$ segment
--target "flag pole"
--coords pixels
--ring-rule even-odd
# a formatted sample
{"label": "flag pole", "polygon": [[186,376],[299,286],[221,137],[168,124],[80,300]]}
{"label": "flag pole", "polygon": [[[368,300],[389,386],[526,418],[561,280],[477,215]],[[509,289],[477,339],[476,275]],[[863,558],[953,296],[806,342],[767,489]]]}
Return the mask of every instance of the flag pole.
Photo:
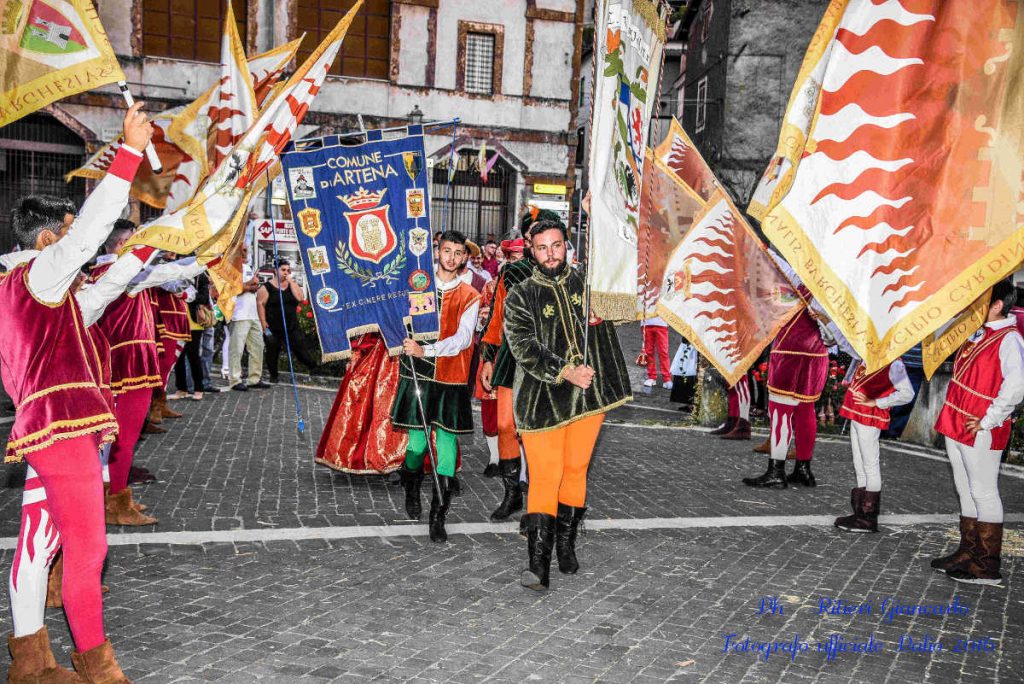
{"label": "flag pole", "polygon": [[[431,436],[431,427],[426,416],[422,400],[420,385],[418,379],[418,374],[413,357],[407,355],[409,360],[409,365],[412,377],[417,406],[426,439],[426,444],[428,453],[433,470],[433,478],[434,488],[439,500],[443,500],[443,495],[440,486],[438,468],[438,462]],[[407,324],[409,337],[412,338],[411,322]]]}
{"label": "flag pole", "polygon": [[[144,151],[154,174],[160,174],[162,171],[162,163],[151,141],[147,145]],[[124,100],[129,108],[135,104],[134,99],[125,81],[118,81],[117,84]]]}

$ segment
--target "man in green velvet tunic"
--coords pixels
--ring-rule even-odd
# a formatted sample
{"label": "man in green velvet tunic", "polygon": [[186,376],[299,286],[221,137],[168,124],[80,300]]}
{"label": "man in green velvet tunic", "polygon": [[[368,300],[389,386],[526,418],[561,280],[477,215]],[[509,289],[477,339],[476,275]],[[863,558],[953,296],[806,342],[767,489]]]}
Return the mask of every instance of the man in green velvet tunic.
{"label": "man in green velvet tunic", "polygon": [[553,547],[557,544],[559,570],[570,575],[579,569],[575,553],[576,532],[586,510],[586,480],[590,459],[606,412],[631,400],[629,379],[614,327],[609,323],[584,314],[584,276],[566,263],[567,231],[560,222],[540,221],[531,228],[533,273],[508,294],[505,310],[505,339],[517,364],[514,386],[514,416],[523,441],[530,474],[530,485],[524,527],[528,537],[529,569],[523,572],[521,584],[537,591],[546,589],[549,583],[549,569]]}

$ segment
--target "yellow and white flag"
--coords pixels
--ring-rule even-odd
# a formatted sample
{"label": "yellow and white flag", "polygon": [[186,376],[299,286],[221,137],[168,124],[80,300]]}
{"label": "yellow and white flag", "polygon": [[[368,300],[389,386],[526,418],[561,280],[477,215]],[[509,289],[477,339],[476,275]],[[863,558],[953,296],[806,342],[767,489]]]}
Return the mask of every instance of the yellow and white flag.
{"label": "yellow and white flag", "polygon": [[942,363],[962,346],[966,340],[985,324],[991,297],[991,289],[989,289],[966,309],[944,327],[929,335],[922,341],[922,360],[926,378],[930,379]]}
{"label": "yellow and white flag", "polygon": [[125,79],[92,2],[88,0],[5,0],[0,7],[0,126],[6,125],[63,98]]}
{"label": "yellow and white flag", "polygon": [[265,107],[256,121],[236,143],[225,160],[206,180],[194,198],[184,207],[156,218],[143,226],[130,240],[127,246],[142,244],[181,254],[188,254],[209,241],[229,225],[251,186],[276,163],[279,153],[287,144],[312,103],[339,51],[345,35],[355,15],[362,6],[361,0],[355,4],[318,47]]}

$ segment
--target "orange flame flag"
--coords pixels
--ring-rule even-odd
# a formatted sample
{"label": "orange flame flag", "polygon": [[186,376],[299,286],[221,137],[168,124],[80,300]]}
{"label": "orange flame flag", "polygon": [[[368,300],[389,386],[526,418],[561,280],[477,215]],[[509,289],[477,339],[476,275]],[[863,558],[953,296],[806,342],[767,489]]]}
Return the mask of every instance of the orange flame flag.
{"label": "orange flame flag", "polygon": [[1024,261],[1024,78],[1024,3],[1012,0],[953,2],[946,0],[832,0],[804,58],[782,127],[778,149],[748,208],[872,371],[885,366],[956,315]]}
{"label": "orange flame flag", "polygon": [[125,79],[92,2],[88,0],[7,0],[0,6],[0,126],[6,125],[63,98]]}
{"label": "orange flame flag", "polygon": [[694,224],[669,259],[665,272],[666,285],[656,311],[696,347],[698,351],[714,365],[731,387],[746,372],[779,331],[803,306],[802,300],[766,252],[765,248],[723,190],[717,190],[696,218]]}

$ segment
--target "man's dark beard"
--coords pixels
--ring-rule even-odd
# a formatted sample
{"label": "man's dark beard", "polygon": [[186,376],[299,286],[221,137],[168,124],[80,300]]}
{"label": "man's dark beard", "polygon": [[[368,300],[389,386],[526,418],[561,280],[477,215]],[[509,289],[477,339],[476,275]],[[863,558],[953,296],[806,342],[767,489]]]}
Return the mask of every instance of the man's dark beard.
{"label": "man's dark beard", "polygon": [[555,278],[561,275],[567,269],[567,261],[564,260],[556,266],[552,268],[548,268],[539,262],[535,262],[542,274],[548,277]]}

